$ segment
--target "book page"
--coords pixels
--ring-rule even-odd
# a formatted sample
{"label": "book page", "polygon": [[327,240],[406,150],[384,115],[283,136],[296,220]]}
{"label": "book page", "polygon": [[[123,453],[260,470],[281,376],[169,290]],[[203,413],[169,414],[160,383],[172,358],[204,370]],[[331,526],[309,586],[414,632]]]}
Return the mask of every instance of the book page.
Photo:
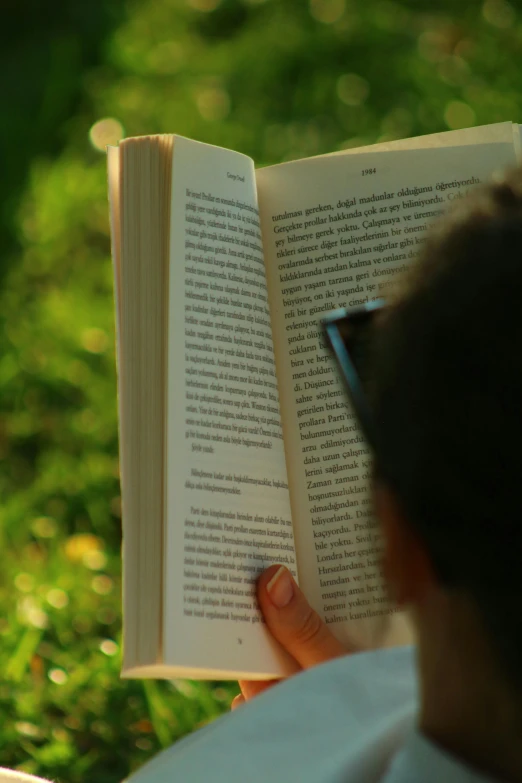
{"label": "book page", "polygon": [[252,160],[238,153],[176,137],[173,151],[170,270],[169,280],[167,511],[165,558],[164,664],[206,669],[213,678],[232,676],[253,677],[281,675],[293,666],[265,629],[255,598],[255,579],[271,562],[283,562],[296,575],[294,544],[262,249]]}
{"label": "book page", "polygon": [[389,606],[381,576],[379,532],[368,491],[371,457],[333,363],[319,335],[320,316],[336,308],[356,306],[387,294],[400,273],[414,260],[429,224],[480,182],[487,180],[495,171],[516,163],[512,135],[510,143],[316,158],[258,170],[257,181],[275,347],[300,584],[312,604],[342,641],[364,647],[403,643],[411,639],[404,617]]}

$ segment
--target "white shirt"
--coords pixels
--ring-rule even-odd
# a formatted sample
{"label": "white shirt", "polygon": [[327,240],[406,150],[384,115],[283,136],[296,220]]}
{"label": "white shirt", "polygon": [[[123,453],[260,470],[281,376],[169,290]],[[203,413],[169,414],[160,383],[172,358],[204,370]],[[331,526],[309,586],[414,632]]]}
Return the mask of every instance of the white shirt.
{"label": "white shirt", "polygon": [[351,783],[487,783],[487,779],[477,774],[441,750],[415,731],[417,696],[414,650],[410,646],[347,656],[303,672],[265,692],[257,698],[184,739],[152,760],[131,777],[129,783],[206,783]]}

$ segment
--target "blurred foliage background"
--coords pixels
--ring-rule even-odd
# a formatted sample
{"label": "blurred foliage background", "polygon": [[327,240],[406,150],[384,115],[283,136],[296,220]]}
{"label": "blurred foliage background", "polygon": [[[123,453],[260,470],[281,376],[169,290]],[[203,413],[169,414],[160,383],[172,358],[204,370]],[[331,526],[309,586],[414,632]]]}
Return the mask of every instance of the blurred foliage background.
{"label": "blurred foliage background", "polygon": [[56,0],[52,3],[3,1],[0,37],[1,86],[0,313],[0,553],[0,763],[68,783],[95,779],[102,783],[116,783],[172,741],[228,709],[235,684],[128,682],[120,681],[120,517],[112,283],[104,146],[130,134],[173,132],[243,151],[263,164],[394,138],[505,120],[522,121],[522,9],[519,0],[227,0]]}

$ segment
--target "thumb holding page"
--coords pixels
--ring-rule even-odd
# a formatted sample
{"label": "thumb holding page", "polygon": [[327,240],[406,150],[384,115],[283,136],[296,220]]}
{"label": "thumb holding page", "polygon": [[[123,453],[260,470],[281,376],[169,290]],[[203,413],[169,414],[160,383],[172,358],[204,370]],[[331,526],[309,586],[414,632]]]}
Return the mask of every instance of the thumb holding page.
{"label": "thumb holding page", "polygon": [[[304,669],[350,653],[333,635],[324,622],[309,604],[288,570],[285,566],[275,565],[267,569],[258,579],[257,592],[260,607],[270,632]],[[235,707],[280,681],[275,680],[267,682],[240,681],[242,695],[235,698],[232,706]]]}

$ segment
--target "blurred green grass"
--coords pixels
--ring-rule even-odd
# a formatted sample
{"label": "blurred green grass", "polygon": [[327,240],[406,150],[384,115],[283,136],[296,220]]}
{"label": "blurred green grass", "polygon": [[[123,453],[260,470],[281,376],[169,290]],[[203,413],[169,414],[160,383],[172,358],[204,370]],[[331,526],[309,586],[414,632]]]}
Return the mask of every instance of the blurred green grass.
{"label": "blurred green grass", "polygon": [[389,139],[502,120],[522,121],[522,13],[506,0],[440,0],[436,5],[426,0],[152,0],[90,4],[61,0],[44,12],[34,0],[32,10],[8,0],[0,59],[13,78],[0,88],[5,118],[0,134],[5,163],[2,181],[0,288],[0,553],[0,717],[1,723],[0,764],[72,783],[96,778],[101,783],[115,783],[171,742],[225,711],[238,688],[233,684],[120,681],[120,503],[118,472],[113,303],[104,146],[124,135],[173,132],[244,151],[263,164]]}

